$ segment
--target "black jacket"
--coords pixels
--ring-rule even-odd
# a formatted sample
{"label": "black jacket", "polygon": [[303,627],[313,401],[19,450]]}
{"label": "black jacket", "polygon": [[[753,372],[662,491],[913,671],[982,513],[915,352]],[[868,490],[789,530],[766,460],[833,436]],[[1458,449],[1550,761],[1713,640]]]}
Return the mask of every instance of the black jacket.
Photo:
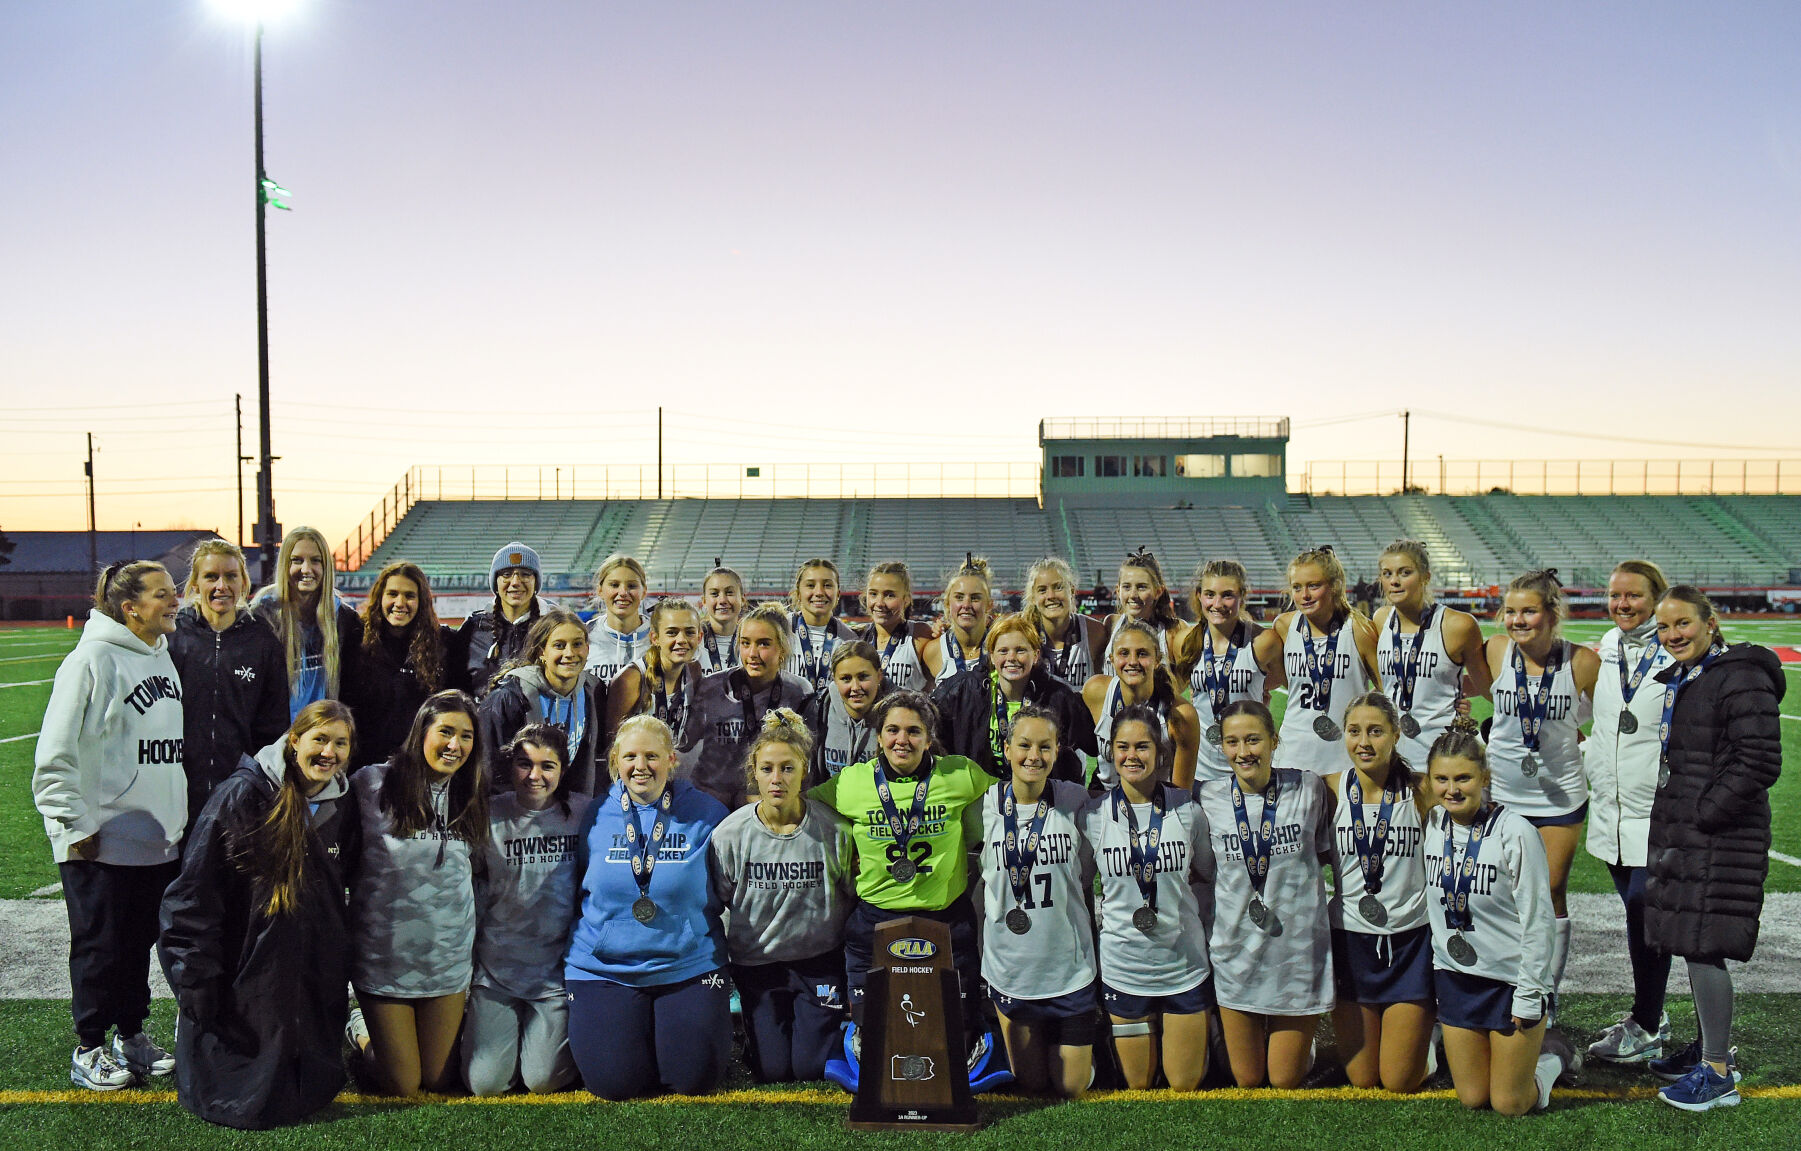
{"label": "black jacket", "polygon": [[[975,665],[936,686],[930,695],[940,710],[939,745],[947,753],[966,756],[998,779],[1011,778],[1007,765],[995,757],[991,739],[993,716],[992,665],[985,654]],[[1083,785],[1087,776],[1083,755],[1098,755],[1093,720],[1080,694],[1056,679],[1042,661],[1035,666],[1025,686],[1024,699],[1052,712],[1057,718],[1060,751],[1051,777]]]}
{"label": "black jacket", "polygon": [[274,633],[249,611],[240,611],[231,627],[217,633],[195,606],[188,606],[178,614],[176,631],[170,638],[170,655],[181,677],[184,715],[184,766],[187,778],[189,826],[193,825],[214,788],[236,771],[241,759],[273,743],[289,726],[288,682],[284,650]]}
{"label": "black jacket", "polygon": [[354,801],[341,776],[326,788],[308,831],[301,898],[295,911],[272,917],[264,912],[265,895],[231,859],[232,844],[258,826],[279,791],[263,761],[246,759],[242,768],[220,785],[192,829],[179,878],[166,891],[161,909],[160,957],[183,1016],[178,1030],[176,1084],[180,1103],[203,1120],[236,1128],[261,1129],[297,1121],[330,1103],[345,1083],[342,1056],[351,950],[346,894],[348,870],[360,856],[361,832]]}
{"label": "black jacket", "polygon": [[522,656],[529,630],[541,615],[546,603],[535,596],[527,613],[518,622],[508,622],[494,606],[479,609],[469,615],[456,631],[457,653],[468,690],[479,701],[487,696],[493,678],[505,664]]}
{"label": "black jacket", "polygon": [[384,761],[404,743],[420,705],[435,691],[463,687],[462,670],[455,661],[457,645],[454,633],[440,625],[440,640],[443,646],[441,681],[435,688],[428,688],[415,669],[408,644],[384,633],[373,646],[362,646],[343,694],[344,701],[353,709],[357,727],[356,759],[362,764]]}
{"label": "black jacket", "polygon": [[[1786,689],[1780,662],[1773,652],[1754,644],[1732,645],[1714,664],[1680,691],[1673,713],[1668,751],[1669,778],[1656,792],[1650,820],[1644,930],[1649,945],[1667,954],[1702,960],[1750,960],[1756,942],[1771,843],[1771,811],[1767,793],[1780,774],[1782,753],[1779,705]],[[1657,676],[1666,683],[1682,670],[1677,664]]]}

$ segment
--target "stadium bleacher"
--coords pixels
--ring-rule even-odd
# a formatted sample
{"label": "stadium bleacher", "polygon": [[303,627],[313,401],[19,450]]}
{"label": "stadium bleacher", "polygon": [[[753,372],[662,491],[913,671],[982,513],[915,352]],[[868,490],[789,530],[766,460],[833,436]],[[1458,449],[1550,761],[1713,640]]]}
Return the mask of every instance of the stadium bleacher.
{"label": "stadium bleacher", "polygon": [[1598,586],[1618,559],[1636,555],[1657,561],[1676,580],[1743,586],[1782,584],[1801,563],[1801,498],[1778,496],[1519,496],[1499,492],[1482,496],[1289,496],[1285,503],[1252,506],[1078,508],[1014,498],[638,500],[628,501],[430,500],[417,503],[358,570],[366,575],[401,557],[419,564],[433,577],[484,577],[494,549],[519,538],[538,548],[547,572],[568,573],[578,584],[608,553],[626,552],[646,562],[652,590],[696,589],[717,556],[742,571],[754,592],[786,589],[800,561],[817,554],[836,558],[853,590],[873,563],[896,556],[909,562],[920,588],[937,588],[971,549],[990,558],[998,586],[1018,589],[1031,562],[1049,553],[1066,557],[1085,585],[1098,573],[1109,583],[1122,557],[1142,545],[1156,552],[1173,587],[1183,588],[1200,563],[1215,557],[1237,557],[1257,588],[1281,588],[1287,560],[1301,548],[1333,543],[1353,578],[1374,577],[1379,551],[1397,536],[1421,539],[1434,557],[1435,582],[1444,588],[1499,585],[1529,567],[1553,566],[1573,586]]}

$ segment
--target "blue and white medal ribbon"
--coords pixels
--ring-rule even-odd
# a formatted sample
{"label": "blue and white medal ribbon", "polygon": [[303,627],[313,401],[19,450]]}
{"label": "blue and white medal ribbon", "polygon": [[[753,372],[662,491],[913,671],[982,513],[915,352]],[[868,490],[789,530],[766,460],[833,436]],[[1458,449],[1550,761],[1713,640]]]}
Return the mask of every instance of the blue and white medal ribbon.
{"label": "blue and white medal ribbon", "polygon": [[1389,622],[1392,635],[1392,645],[1397,657],[1396,672],[1392,696],[1400,713],[1400,729],[1407,738],[1415,738],[1420,734],[1421,726],[1411,713],[1424,643],[1437,610],[1437,604],[1424,607],[1411,646],[1405,643],[1401,630],[1401,611],[1397,608],[1392,611]]}
{"label": "blue and white medal ribbon", "polygon": [[1444,868],[1440,881],[1446,924],[1452,933],[1447,949],[1453,960],[1462,966],[1469,967],[1477,963],[1478,953],[1464,933],[1473,932],[1474,919],[1470,903],[1481,845],[1493,830],[1502,806],[1497,803],[1488,809],[1479,809],[1470,831],[1470,839],[1462,865],[1454,865],[1454,829],[1457,823],[1445,813]]}
{"label": "blue and white medal ribbon", "polygon": [[1541,766],[1539,754],[1540,730],[1548,714],[1550,696],[1555,677],[1561,667],[1564,651],[1563,644],[1558,642],[1544,660],[1535,694],[1528,695],[1528,676],[1524,654],[1516,643],[1512,648],[1512,658],[1516,689],[1516,710],[1525,751],[1520,774],[1529,779],[1537,777]]}
{"label": "blue and white medal ribbon", "polygon": [[1313,697],[1309,704],[1310,709],[1320,713],[1313,721],[1314,732],[1325,742],[1335,742],[1342,738],[1342,731],[1329,714],[1333,681],[1335,681],[1336,650],[1343,628],[1342,624],[1325,636],[1323,658],[1316,654],[1312,632],[1312,624],[1304,615],[1299,620]]}
{"label": "blue and white medal ribbon", "polygon": [[620,783],[620,806],[624,815],[625,833],[632,872],[640,893],[632,908],[634,919],[647,925],[659,912],[658,906],[649,896],[649,889],[660,846],[667,832],[669,815],[673,802],[673,785],[667,783],[656,805],[657,813],[649,836],[642,835],[638,822],[637,807],[622,779]]}
{"label": "blue and white medal ribbon", "polygon": [[1158,877],[1160,866],[1161,830],[1166,811],[1167,800],[1161,784],[1156,784],[1150,797],[1151,815],[1147,829],[1141,837],[1132,803],[1125,801],[1122,787],[1115,786],[1111,796],[1112,816],[1116,823],[1123,816],[1128,828],[1129,844],[1128,863],[1140,892],[1142,904],[1132,915],[1133,926],[1142,932],[1149,933],[1157,927]]}
{"label": "blue and white medal ribbon", "polygon": [[1618,730],[1623,736],[1637,733],[1639,725],[1637,717],[1631,713],[1630,706],[1637,690],[1661,651],[1660,641],[1654,636],[1649,639],[1647,646],[1635,669],[1629,674],[1626,665],[1624,632],[1619,647],[1619,672],[1622,702],[1618,723]]}
{"label": "blue and white medal ribbon", "polygon": [[1003,820],[1003,858],[1015,905],[1005,916],[1006,927],[1015,934],[1024,935],[1031,929],[1031,920],[1023,905],[1029,897],[1031,875],[1044,825],[1052,806],[1052,788],[1047,780],[1026,831],[1022,835],[1018,826],[1017,801],[1011,782],[1002,786],[999,807]]}
{"label": "blue and white medal ribbon", "polygon": [[1384,927],[1387,921],[1387,911],[1379,898],[1385,866],[1385,848],[1394,803],[1399,797],[1399,789],[1393,786],[1392,779],[1384,783],[1380,808],[1372,833],[1365,823],[1362,787],[1357,771],[1353,768],[1345,775],[1345,796],[1350,808],[1354,846],[1363,875],[1366,892],[1358,903],[1358,913],[1373,927]]}
{"label": "blue and white medal ribbon", "polygon": [[1669,750],[1674,708],[1679,694],[1683,687],[1697,678],[1727,649],[1723,643],[1715,642],[1698,662],[1682,667],[1667,685],[1659,728],[1660,750],[1658,786],[1659,791],[1668,783],[1671,773]]}
{"label": "blue and white medal ribbon", "polygon": [[1249,820],[1245,795],[1235,773],[1230,780],[1231,797],[1240,843],[1242,857],[1253,891],[1247,910],[1250,919],[1261,931],[1270,922],[1271,912],[1263,898],[1271,863],[1276,826],[1276,814],[1280,788],[1278,778],[1273,774],[1263,791],[1264,807],[1259,827],[1254,832]]}
{"label": "blue and white medal ribbon", "polygon": [[[1227,650],[1223,658],[1216,658],[1211,634],[1204,631],[1202,645],[1202,683],[1209,696],[1214,720],[1207,730],[1206,737],[1211,744],[1217,746],[1223,743],[1223,726],[1218,719],[1231,701],[1230,696],[1232,674],[1240,649],[1237,639],[1241,625],[1235,625],[1228,637]],[[1204,629],[1208,626],[1204,621],[1197,625]]]}
{"label": "blue and white medal ribbon", "polygon": [[903,822],[885,771],[883,757],[878,754],[873,763],[875,788],[890,830],[892,845],[889,849],[888,872],[897,883],[908,883],[918,875],[921,865],[910,857],[909,850],[912,837],[918,834],[922,824],[931,777],[931,764],[922,764],[915,774],[916,788],[909,813]]}

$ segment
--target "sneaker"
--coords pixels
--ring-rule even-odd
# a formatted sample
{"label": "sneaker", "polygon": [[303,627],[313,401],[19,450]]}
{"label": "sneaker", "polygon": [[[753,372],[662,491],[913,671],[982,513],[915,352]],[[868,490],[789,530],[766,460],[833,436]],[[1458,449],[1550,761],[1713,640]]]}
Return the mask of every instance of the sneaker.
{"label": "sneaker", "polygon": [[1611,1026],[1604,1030],[1598,1040],[1587,1047],[1587,1054],[1590,1058],[1617,1064],[1635,1064],[1646,1063],[1661,1057],[1663,1049],[1662,1042],[1658,1037],[1648,1033],[1627,1013],[1623,1015]]}
{"label": "sneaker", "polygon": [[350,1011],[345,1029],[346,1040],[359,1055],[367,1049],[371,1041],[362,1010],[358,1006]]}
{"label": "sneaker", "polygon": [[1669,1014],[1665,1010],[1660,1017],[1660,1023],[1657,1038],[1660,1046],[1667,1048],[1671,1041],[1671,1030]]}
{"label": "sneaker", "polygon": [[1737,1088],[1738,1074],[1730,1069],[1724,1076],[1704,1062],[1700,1062],[1680,1080],[1660,1090],[1657,1095],[1662,1101],[1682,1110],[1699,1112],[1722,1106],[1735,1106],[1742,1100]]}
{"label": "sneaker", "polygon": [[170,1052],[160,1046],[145,1033],[141,1031],[127,1039],[115,1032],[112,1047],[113,1060],[135,1075],[144,1077],[169,1075],[175,1070],[176,1060]]}
{"label": "sneaker", "polygon": [[1650,1060],[1646,1065],[1647,1070],[1660,1078],[1673,1082],[1683,1079],[1700,1063],[1700,1040],[1696,1039],[1675,1054],[1662,1058]]}
{"label": "sneaker", "polygon": [[967,1071],[971,1093],[979,1094],[1012,1084],[1016,1080],[1005,1060],[1004,1053],[991,1032],[985,1031],[971,1044],[967,1064]]}
{"label": "sneaker", "polygon": [[133,1074],[114,1059],[111,1052],[104,1046],[97,1045],[86,1049],[76,1048],[72,1056],[71,1079],[75,1085],[91,1090],[104,1091],[117,1090],[130,1084],[133,1080]]}
{"label": "sneaker", "polygon": [[1547,1028],[1540,1050],[1555,1056],[1563,1066],[1556,1079],[1558,1085],[1570,1087],[1580,1083],[1583,1061],[1581,1054],[1576,1051],[1560,1029]]}
{"label": "sneaker", "polygon": [[860,1076],[860,1029],[855,1023],[845,1023],[842,1047],[842,1058],[828,1059],[824,1066],[823,1073],[824,1078],[838,1085],[845,1090],[854,1094],[858,1091]]}

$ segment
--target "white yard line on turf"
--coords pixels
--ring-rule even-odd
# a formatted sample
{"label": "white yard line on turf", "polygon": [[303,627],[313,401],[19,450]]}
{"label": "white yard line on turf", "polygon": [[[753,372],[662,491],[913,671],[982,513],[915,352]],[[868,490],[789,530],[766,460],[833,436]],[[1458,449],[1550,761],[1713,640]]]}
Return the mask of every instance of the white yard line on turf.
{"label": "white yard line on turf", "polygon": [[34,732],[29,734],[10,737],[0,738],[0,744],[15,742],[37,738],[42,732]]}
{"label": "white yard line on turf", "polygon": [[63,652],[50,652],[42,655],[0,658],[0,664],[22,662],[42,662],[58,658]]}
{"label": "white yard line on turf", "polygon": [[40,685],[54,682],[53,678],[47,678],[33,681],[21,681],[5,683],[0,683],[0,688],[9,688],[23,686],[29,686]]}

